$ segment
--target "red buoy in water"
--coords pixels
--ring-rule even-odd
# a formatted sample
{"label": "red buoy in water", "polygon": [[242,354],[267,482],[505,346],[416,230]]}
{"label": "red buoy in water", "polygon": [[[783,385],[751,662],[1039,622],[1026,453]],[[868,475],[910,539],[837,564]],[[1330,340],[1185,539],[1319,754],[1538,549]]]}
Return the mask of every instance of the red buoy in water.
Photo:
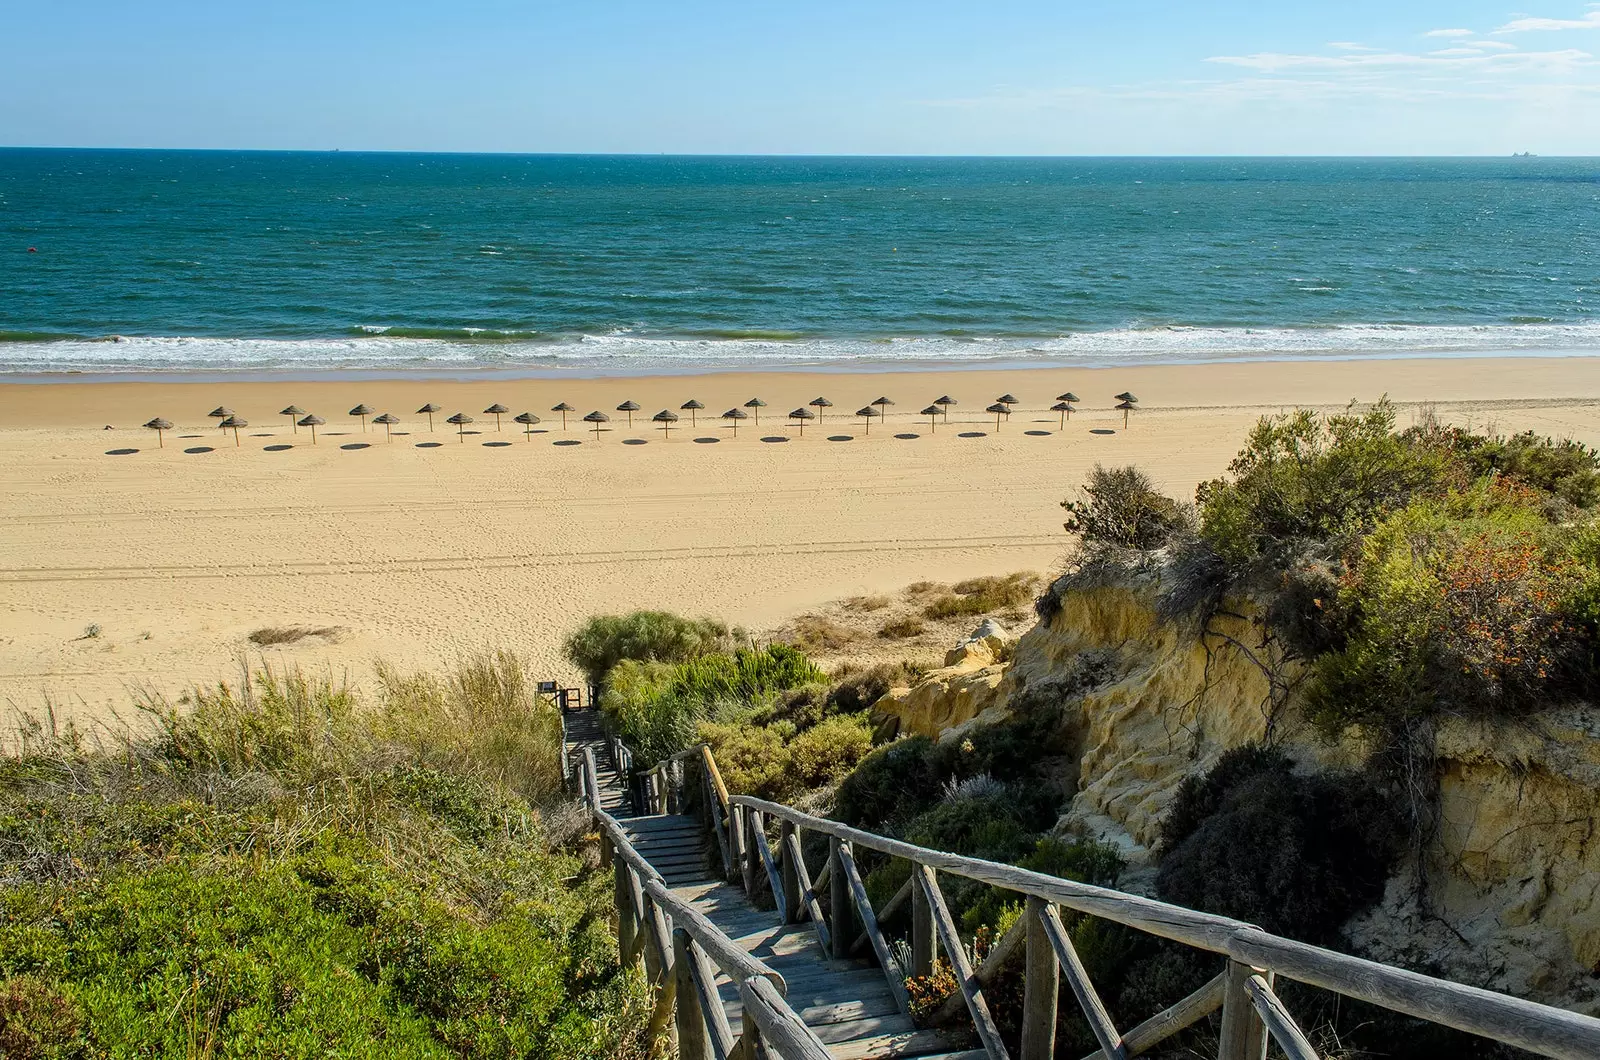
{"label": "red buoy in water", "polygon": [[37,247],[28,247],[28,253],[32,254],[37,252]]}

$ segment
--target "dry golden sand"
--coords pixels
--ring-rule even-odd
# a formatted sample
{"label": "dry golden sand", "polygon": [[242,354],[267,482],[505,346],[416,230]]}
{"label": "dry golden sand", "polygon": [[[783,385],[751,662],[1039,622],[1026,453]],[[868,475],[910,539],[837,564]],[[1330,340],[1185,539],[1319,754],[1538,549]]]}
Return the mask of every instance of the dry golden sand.
{"label": "dry golden sand", "polygon": [[[1440,360],[830,375],[810,373],[588,380],[381,381],[13,384],[0,386],[0,704],[37,708],[49,695],[78,718],[104,717],[137,684],[169,694],[234,671],[241,651],[364,675],[375,656],[422,667],[481,646],[514,647],[556,675],[560,635],[589,613],[655,606],[766,628],[834,598],[895,591],[911,582],[1056,567],[1066,546],[1058,504],[1095,462],[1137,463],[1177,496],[1221,471],[1258,415],[1301,403],[1330,407],[1391,394],[1409,423],[1419,402],[1435,402],[1442,418],[1600,441],[1600,358]],[[714,416],[663,441],[648,416],[696,396],[713,415],[756,394],[768,402],[759,428],[747,420],[736,438]],[[548,408],[561,400],[614,416],[598,440],[575,419],[565,434]],[[403,418],[392,445],[343,413],[361,401]],[[546,417],[530,442],[507,417],[501,433],[479,410],[496,401]],[[837,405],[800,440],[781,414],[821,393]],[[896,399],[892,417],[866,437],[850,412],[882,393]],[[274,412],[293,402],[327,419],[316,446]],[[266,626],[335,630],[258,650],[247,635]],[[221,403],[251,420],[238,448],[205,415]],[[934,434],[916,411],[944,392],[961,402]],[[998,434],[982,408],[1008,390],[1022,403]],[[1068,388],[1085,400],[1063,433],[1047,407]],[[1144,405],[1126,432],[1109,396],[1129,388]],[[137,425],[158,414],[178,424],[163,448]],[[479,418],[463,444],[441,420],[459,409]],[[429,400],[444,407],[435,435],[411,411]],[[614,406],[629,398],[643,406],[630,431]]]}

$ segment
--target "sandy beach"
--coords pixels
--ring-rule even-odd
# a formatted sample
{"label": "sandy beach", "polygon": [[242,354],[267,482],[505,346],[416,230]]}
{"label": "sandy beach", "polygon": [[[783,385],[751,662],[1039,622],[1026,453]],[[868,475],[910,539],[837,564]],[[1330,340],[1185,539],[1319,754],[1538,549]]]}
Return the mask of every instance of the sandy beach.
{"label": "sandy beach", "polygon": [[[479,647],[515,648],[552,676],[569,677],[558,655],[563,632],[591,613],[653,607],[717,616],[758,630],[841,595],[891,591],[913,581],[1056,568],[1068,547],[1058,506],[1094,463],[1137,463],[1174,496],[1221,472],[1257,416],[1299,404],[1330,408],[1390,395],[1406,424],[1429,402],[1444,420],[1600,442],[1600,358],[1482,358],[866,374],[776,373],[567,380],[324,380],[312,382],[18,383],[0,385],[0,595],[0,705],[93,722],[126,711],[132,687],[175,696],[192,683],[236,675],[240,657],[280,659],[366,678],[374,658],[423,667]],[[663,437],[649,416],[695,397],[710,414]],[[392,442],[345,413],[360,402],[402,418]],[[801,437],[784,414],[820,394],[836,404]],[[276,411],[292,402],[325,418],[316,446]],[[325,631],[277,648],[257,649],[249,634],[283,626]],[[478,411],[495,402],[544,417],[533,435]],[[716,414],[755,395],[768,404],[734,434]],[[250,420],[237,445],[205,413],[222,403]],[[897,402],[866,436],[854,410],[882,394]],[[917,411],[943,393],[960,402],[934,430]],[[1063,431],[1049,405],[1066,389],[1084,400]],[[1000,430],[983,408],[1007,391],[1021,400]],[[1130,388],[1142,406],[1126,431],[1110,395]],[[158,415],[175,423],[162,448],[139,424]],[[597,438],[578,417],[596,407],[613,417]],[[463,438],[443,421],[457,410],[477,417]],[[442,407],[433,434],[414,410],[429,401]],[[565,432],[549,407],[563,400],[577,409]],[[628,399],[641,405],[631,429],[615,406]]]}

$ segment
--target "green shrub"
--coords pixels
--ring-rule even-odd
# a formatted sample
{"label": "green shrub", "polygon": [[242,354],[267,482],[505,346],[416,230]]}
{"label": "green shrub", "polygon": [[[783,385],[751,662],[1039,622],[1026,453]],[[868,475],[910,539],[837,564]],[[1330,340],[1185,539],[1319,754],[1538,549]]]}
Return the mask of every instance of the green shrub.
{"label": "green shrub", "polygon": [[1300,776],[1280,753],[1245,746],[1225,754],[1207,775],[1184,780],[1162,830],[1158,891],[1163,900],[1257,924],[1267,931],[1322,945],[1334,941],[1342,923],[1380,898],[1396,852],[1398,831],[1385,798],[1366,777],[1333,773]]}
{"label": "green shrub", "polygon": [[807,789],[817,789],[834,784],[854,769],[872,749],[872,730],[865,715],[837,715],[824,720],[798,734],[790,744],[792,771],[798,783]]}
{"label": "green shrub", "polygon": [[682,662],[713,651],[726,650],[738,632],[713,619],[688,619],[663,611],[637,611],[623,616],[595,616],[568,636],[562,646],[565,656],[587,676],[591,684],[602,685],[611,669],[622,660],[641,662]]}
{"label": "green shrub", "polygon": [[806,792],[830,786],[842,778],[871,750],[871,730],[864,715],[832,716],[797,734],[792,724],[781,720],[768,725],[702,723],[698,736],[710,745],[731,792],[787,802]]}
{"label": "green shrub", "polygon": [[668,686],[668,692],[699,701],[732,700],[754,703],[777,693],[826,680],[826,675],[812,663],[802,651],[789,645],[774,643],[761,648],[741,648],[730,654],[720,652],[699,656],[678,665],[673,671]]}
{"label": "green shrub", "polygon": [[1442,434],[1450,447],[1463,456],[1476,476],[1496,473],[1558,498],[1569,505],[1580,508],[1593,507],[1600,498],[1600,451],[1571,440],[1558,440],[1537,436],[1531,430],[1509,437],[1485,437],[1458,430],[1448,430]]}
{"label": "green shrub", "polygon": [[944,778],[932,758],[933,742],[924,736],[911,736],[892,741],[869,754],[843,782],[836,793],[835,816],[844,823],[869,830],[881,830],[888,822],[905,819],[938,798]]}
{"label": "green shrub", "polygon": [[1192,514],[1176,501],[1160,493],[1146,475],[1136,467],[1107,468],[1097,463],[1080,489],[1081,499],[1062,501],[1061,505],[1068,513],[1065,530],[1082,535],[1084,540],[1125,548],[1146,550],[1162,547],[1175,534],[1192,526]]}
{"label": "green shrub", "polygon": [[1038,576],[1029,572],[1018,572],[1004,576],[987,576],[964,580],[952,586],[950,592],[939,595],[923,608],[925,617],[936,620],[965,616],[976,616],[1019,608],[1032,599],[1039,581]]}

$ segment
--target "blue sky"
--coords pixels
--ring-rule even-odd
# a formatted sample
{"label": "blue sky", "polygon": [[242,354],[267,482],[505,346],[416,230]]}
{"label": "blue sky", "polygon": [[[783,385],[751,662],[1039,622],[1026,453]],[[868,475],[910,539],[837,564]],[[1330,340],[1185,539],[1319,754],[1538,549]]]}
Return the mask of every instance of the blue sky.
{"label": "blue sky", "polygon": [[449,4],[416,0],[75,0],[0,0],[7,55],[0,69],[0,145],[587,152],[985,154],[1600,154],[1600,3],[1544,0],[1526,11],[1499,3],[1342,0],[1338,3],[992,2],[710,2],[706,0],[460,0]]}

